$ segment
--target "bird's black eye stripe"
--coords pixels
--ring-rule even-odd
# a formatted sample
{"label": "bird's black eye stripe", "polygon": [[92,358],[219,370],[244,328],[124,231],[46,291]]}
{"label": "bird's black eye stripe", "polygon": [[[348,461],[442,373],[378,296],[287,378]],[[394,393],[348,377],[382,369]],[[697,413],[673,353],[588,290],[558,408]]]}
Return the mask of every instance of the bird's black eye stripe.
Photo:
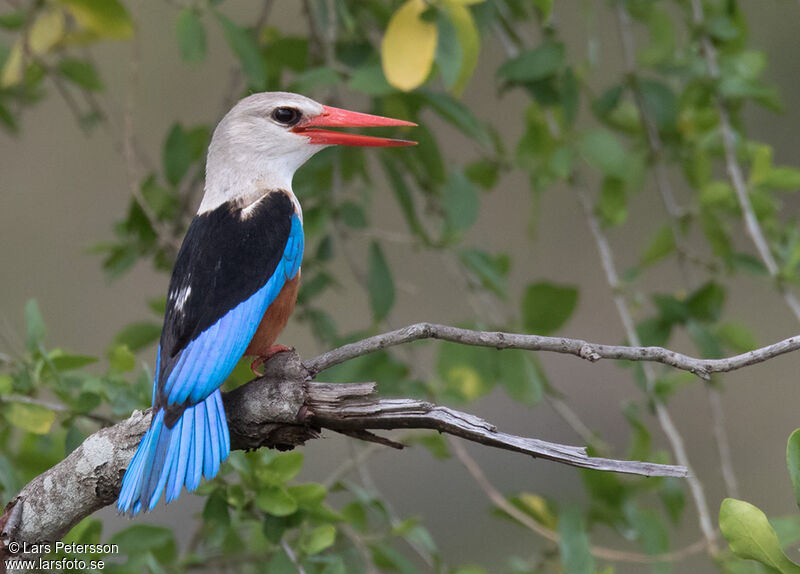
{"label": "bird's black eye stripe", "polygon": [[285,107],[279,107],[274,109],[271,115],[272,119],[281,124],[292,126],[299,122],[302,116],[301,112],[295,108]]}

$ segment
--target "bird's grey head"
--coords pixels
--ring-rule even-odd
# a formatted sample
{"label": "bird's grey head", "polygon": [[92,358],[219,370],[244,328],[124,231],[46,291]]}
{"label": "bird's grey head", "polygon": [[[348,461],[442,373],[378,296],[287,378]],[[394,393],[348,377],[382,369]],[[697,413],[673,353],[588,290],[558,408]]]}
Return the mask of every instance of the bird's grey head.
{"label": "bird's grey head", "polygon": [[291,182],[295,171],[315,153],[330,145],[366,146],[379,147],[415,145],[415,142],[319,129],[329,127],[414,126],[410,122],[344,110],[324,105],[301,95],[284,92],[267,92],[250,95],[237,103],[220,122],[214,132],[209,149],[206,168],[206,190],[198,213],[213,209],[226,202],[234,201],[242,205],[249,205],[270,191],[281,189],[291,193]]}
{"label": "bird's grey head", "polygon": [[199,212],[207,211],[225,202],[234,200],[247,204],[259,198],[266,191],[277,189],[291,190],[291,183],[294,172],[313,155],[326,146],[322,144],[312,144],[307,136],[294,132],[293,128],[302,121],[323,114],[323,106],[312,99],[296,94],[284,92],[265,92],[251,95],[241,100],[228,112],[215,129],[208,152],[206,171],[206,190]]}

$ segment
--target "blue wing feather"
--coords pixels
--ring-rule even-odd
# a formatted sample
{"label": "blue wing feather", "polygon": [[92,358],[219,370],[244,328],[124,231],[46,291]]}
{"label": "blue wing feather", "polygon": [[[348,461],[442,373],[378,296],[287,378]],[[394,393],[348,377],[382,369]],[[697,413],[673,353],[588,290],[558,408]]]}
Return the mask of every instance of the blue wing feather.
{"label": "blue wing feather", "polygon": [[183,413],[170,429],[165,422],[164,408],[156,409],[151,427],[145,435],[125,475],[118,503],[119,511],[135,514],[143,509],[152,510],[165,490],[167,502],[177,498],[184,484],[190,491],[196,489],[202,476],[212,478],[218,472],[220,464],[230,453],[230,440],[219,388],[234,368],[252,339],[266,310],[276,298],[287,281],[295,277],[299,271],[304,249],[304,239],[301,221],[296,213],[292,218],[290,231],[280,262],[263,287],[231,309],[183,348],[163,385],[159,385],[161,350],[160,346],[153,395],[153,404],[185,406]]}
{"label": "blue wing feather", "polygon": [[187,401],[193,404],[201,401],[222,384],[233,369],[254,335],[267,308],[277,297],[286,282],[297,274],[302,260],[304,245],[302,226],[298,216],[294,214],[290,234],[285,247],[283,257],[275,271],[264,286],[247,299],[232,309],[209,328],[198,336],[187,345],[164,385],[164,392],[167,397],[167,404],[182,404]]}

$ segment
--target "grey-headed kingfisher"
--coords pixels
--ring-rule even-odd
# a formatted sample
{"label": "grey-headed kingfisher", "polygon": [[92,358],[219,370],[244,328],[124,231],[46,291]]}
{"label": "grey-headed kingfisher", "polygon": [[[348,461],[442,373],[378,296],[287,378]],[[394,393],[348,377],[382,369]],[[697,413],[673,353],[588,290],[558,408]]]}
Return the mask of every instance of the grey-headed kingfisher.
{"label": "grey-headed kingfisher", "polygon": [[415,142],[326,130],[322,127],[413,126],[410,122],[348,111],[323,105],[301,95],[279,92],[254,94],[241,100],[220,122],[214,131],[207,155],[204,197],[180,247],[170,283],[154,378],[152,421],[125,473],[116,508],[131,515],[153,509],[163,494],[168,502],[178,497],[184,486],[190,491],[197,489],[202,476],[212,479],[230,451],[229,433],[219,388],[244,354],[265,358],[286,348],[274,344],[293,310],[298,291],[304,246],[302,210],[291,186],[294,172],[317,152],[330,145],[367,146],[406,146]]}

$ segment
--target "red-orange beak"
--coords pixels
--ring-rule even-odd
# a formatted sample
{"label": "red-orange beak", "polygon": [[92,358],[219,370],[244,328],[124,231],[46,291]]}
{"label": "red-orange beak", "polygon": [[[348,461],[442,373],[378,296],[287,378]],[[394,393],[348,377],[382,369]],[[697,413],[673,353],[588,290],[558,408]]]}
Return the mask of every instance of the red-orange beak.
{"label": "red-orange beak", "polygon": [[418,144],[417,142],[405,140],[370,136],[318,129],[318,127],[369,127],[392,126],[416,126],[417,124],[411,122],[346,110],[328,106],[323,106],[323,111],[320,115],[298,124],[291,130],[295,133],[307,136],[311,144],[381,147],[409,146]]}

